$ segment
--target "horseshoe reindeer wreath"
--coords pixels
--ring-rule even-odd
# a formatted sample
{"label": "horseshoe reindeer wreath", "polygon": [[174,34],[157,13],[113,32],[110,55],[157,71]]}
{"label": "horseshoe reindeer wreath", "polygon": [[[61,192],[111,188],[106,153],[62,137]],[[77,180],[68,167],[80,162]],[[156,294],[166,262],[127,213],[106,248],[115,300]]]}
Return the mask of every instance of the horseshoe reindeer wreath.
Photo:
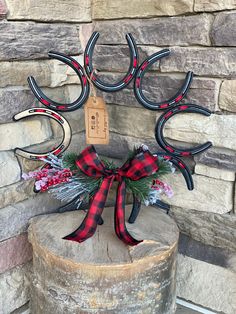
{"label": "horseshoe reindeer wreath", "polygon": [[[146,73],[153,63],[169,55],[170,51],[165,49],[155,53],[139,64],[138,50],[132,34],[125,34],[130,53],[130,63],[128,71],[122,80],[112,84],[103,82],[98,76],[93,66],[93,51],[99,36],[99,32],[94,32],[88,42],[84,54],[84,67],[71,57],[58,52],[49,52],[49,57],[56,59],[66,64],[75,71],[81,83],[81,93],[73,103],[59,103],[46,96],[32,76],[28,78],[29,85],[35,96],[44,106],[26,110],[17,114],[13,118],[15,122],[36,115],[42,115],[52,119],[59,123],[63,130],[63,140],[58,145],[47,152],[37,154],[15,147],[15,153],[23,157],[36,160],[42,160],[46,163],[39,170],[23,174],[23,179],[35,179],[34,188],[36,192],[48,191],[58,199],[67,203],[58,210],[60,211],[80,209],[82,203],[89,203],[89,208],[81,225],[62,239],[82,242],[95,234],[97,225],[103,223],[102,214],[108,193],[114,181],[118,181],[114,220],[114,227],[117,237],[127,245],[136,245],[143,241],[135,239],[128,231],[125,222],[125,196],[127,191],[133,194],[133,206],[128,222],[134,223],[140,211],[141,203],[153,205],[168,210],[170,206],[161,200],[163,193],[170,197],[173,193],[171,187],[160,179],[164,174],[174,172],[176,168],[181,172],[185,180],[188,190],[193,190],[194,186],[192,177],[188,168],[181,158],[201,153],[212,146],[211,141],[189,149],[177,148],[168,143],[163,134],[165,123],[175,115],[192,112],[208,116],[212,115],[209,110],[194,104],[180,104],[190,86],[193,76],[193,72],[188,72],[182,86],[173,97],[164,101],[151,101],[144,96],[142,88]],[[88,144],[107,144],[109,139],[107,133],[109,128],[107,111],[103,99],[99,97],[90,96],[90,90],[97,88],[104,92],[115,92],[123,89],[133,81],[134,94],[138,102],[148,110],[160,110],[164,111],[158,120],[155,127],[155,137],[157,142],[162,150],[151,153],[145,144],[138,147],[128,156],[126,162],[120,167],[105,159],[99,157],[94,146],[90,145],[79,153],[64,153],[70,143],[72,134],[69,123],[59,112],[73,111],[85,105],[86,137]]]}

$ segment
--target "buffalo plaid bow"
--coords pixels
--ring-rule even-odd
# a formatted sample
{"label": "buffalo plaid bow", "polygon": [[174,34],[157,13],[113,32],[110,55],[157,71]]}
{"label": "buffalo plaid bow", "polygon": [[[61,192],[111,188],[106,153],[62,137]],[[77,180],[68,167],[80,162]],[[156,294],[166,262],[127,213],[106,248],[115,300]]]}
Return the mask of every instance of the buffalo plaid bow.
{"label": "buffalo plaid bow", "polygon": [[120,239],[125,243],[129,245],[135,245],[143,241],[138,241],[131,236],[125,226],[125,201],[126,187],[125,178],[128,178],[132,180],[137,180],[150,175],[158,170],[158,167],[156,161],[158,157],[155,157],[148,151],[138,153],[134,158],[129,159],[122,167],[114,170],[107,169],[101,160],[99,159],[95,149],[92,145],[84,149],[78,157],[76,164],[87,176],[98,178],[104,178],[99,189],[94,196],[89,209],[81,225],[75,231],[63,238],[64,239],[70,240],[78,242],[83,242],[94,234],[96,230],[99,218],[101,217],[109,190],[114,180],[119,182],[117,190],[116,204],[115,207],[115,231],[119,239]]}

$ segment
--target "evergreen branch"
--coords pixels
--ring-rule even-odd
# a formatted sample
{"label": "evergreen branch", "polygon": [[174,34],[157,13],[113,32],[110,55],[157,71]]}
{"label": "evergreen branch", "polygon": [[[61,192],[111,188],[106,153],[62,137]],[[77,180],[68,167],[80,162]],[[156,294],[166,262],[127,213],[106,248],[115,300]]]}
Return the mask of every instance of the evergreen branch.
{"label": "evergreen branch", "polygon": [[158,167],[158,172],[157,170],[158,177],[160,177],[172,172],[172,167],[170,162],[163,159],[164,158],[158,157],[157,163]]}
{"label": "evergreen branch", "polygon": [[170,162],[166,161],[162,158],[158,158],[158,171],[153,174],[149,176],[136,181],[127,178],[125,179],[126,183],[127,190],[132,193],[141,201],[145,201],[148,197],[153,181],[154,180],[158,179],[162,176],[172,171]]}
{"label": "evergreen branch", "polygon": [[138,199],[142,201],[146,200],[149,194],[153,181],[154,180],[158,178],[158,174],[157,172],[149,176],[135,181],[128,178],[125,178],[127,190],[135,195]]}
{"label": "evergreen branch", "polygon": [[102,161],[104,163],[105,167],[109,169],[110,170],[117,168],[116,167],[115,163],[113,161],[109,161],[109,160],[103,158]]}
{"label": "evergreen branch", "polygon": [[72,171],[78,170],[78,168],[76,164],[76,161],[78,156],[77,154],[72,152],[70,152],[66,153],[63,157],[62,161],[63,165],[63,167],[68,168]]}
{"label": "evergreen branch", "polygon": [[83,174],[75,175],[73,176],[68,183],[64,184],[61,184],[51,188],[49,191],[56,198],[67,203],[71,202],[73,199],[77,198],[77,209],[79,208],[83,201],[84,202],[88,202],[90,197],[93,196],[99,187],[102,181],[102,178],[95,178],[89,177],[85,175],[82,173]]}

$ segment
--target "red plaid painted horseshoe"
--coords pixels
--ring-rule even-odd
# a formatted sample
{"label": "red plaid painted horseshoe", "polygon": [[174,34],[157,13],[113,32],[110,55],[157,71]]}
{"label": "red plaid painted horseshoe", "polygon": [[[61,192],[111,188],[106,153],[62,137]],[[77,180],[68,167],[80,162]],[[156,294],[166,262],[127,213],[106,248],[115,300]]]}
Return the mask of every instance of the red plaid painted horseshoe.
{"label": "red plaid painted horseshoe", "polygon": [[183,105],[178,105],[166,111],[161,115],[156,124],[155,131],[155,137],[157,142],[160,146],[163,149],[170,154],[176,156],[188,156],[197,154],[202,152],[206,150],[212,146],[212,143],[210,142],[209,141],[203,144],[197,146],[193,148],[187,149],[176,148],[168,143],[164,138],[163,131],[165,124],[170,118],[179,113],[187,113],[185,112],[198,113],[207,116],[211,116],[211,111],[207,109],[197,105],[190,104],[187,104]]}
{"label": "red plaid painted horseshoe", "polygon": [[[160,156],[165,160],[172,162],[174,166],[178,169],[183,176],[185,180],[188,190],[192,190],[194,189],[194,185],[191,173],[187,166],[183,161],[176,157],[171,155],[164,152],[158,152],[153,154],[155,156]],[[130,216],[128,220],[129,223],[134,223],[140,211],[141,207],[141,203],[133,194],[133,205]],[[158,200],[153,206],[159,207],[167,211],[167,214],[170,208],[170,205],[162,201]]]}
{"label": "red plaid painted horseshoe", "polygon": [[130,53],[130,64],[128,72],[122,80],[118,82],[113,84],[109,84],[101,81],[96,74],[91,74],[94,73],[93,70],[92,60],[94,48],[99,36],[99,32],[94,32],[90,38],[85,49],[84,58],[84,66],[87,74],[91,79],[94,85],[99,89],[106,92],[115,92],[120,90],[126,87],[131,81],[134,77],[136,73],[138,66],[138,53],[134,38],[133,37],[130,33],[126,34],[126,39],[129,47]]}
{"label": "red plaid painted horseshoe", "polygon": [[70,143],[72,134],[70,126],[66,119],[54,111],[50,110],[51,109],[37,108],[32,108],[34,109],[29,109],[21,112],[15,115],[13,118],[14,121],[18,121],[22,119],[30,116],[41,115],[46,116],[53,119],[59,123],[62,127],[63,131],[63,139],[61,143],[55,148],[48,152],[44,153],[33,153],[20,148],[16,147],[14,151],[18,155],[29,159],[38,160],[41,158],[45,158],[50,154],[58,155],[62,153],[62,152],[66,150]]}
{"label": "red plaid painted horseshoe", "polygon": [[156,156],[160,156],[165,160],[167,160],[171,162],[180,172],[183,176],[185,180],[188,190],[192,190],[194,189],[194,185],[193,181],[192,176],[189,169],[185,163],[180,159],[175,156],[162,152],[158,152],[152,155]]}
{"label": "red plaid painted horseshoe", "polygon": [[73,102],[69,104],[62,104],[54,101],[47,97],[42,91],[35,81],[34,77],[30,76],[28,78],[28,82],[31,89],[37,99],[44,105],[54,110],[64,112],[73,111],[81,107],[86,101],[89,95],[90,88],[85,74],[82,66],[73,58],[61,53],[51,51],[48,53],[49,57],[61,61],[71,67],[76,73],[80,79],[81,85],[82,90],[80,96]]}
{"label": "red plaid painted horseshoe", "polygon": [[137,71],[134,83],[134,93],[136,98],[141,105],[148,109],[153,110],[160,110],[169,108],[174,106],[180,102],[183,98],[187,92],[190,86],[192,80],[193,74],[193,72],[189,71],[186,76],[185,80],[182,86],[177,93],[173,97],[168,100],[161,102],[153,102],[147,99],[144,95],[142,89],[142,81],[146,72],[151,66],[154,63],[160,59],[170,54],[170,50],[169,49],[165,49],[158,52],[151,55],[151,56],[144,60],[144,61],[140,66]]}

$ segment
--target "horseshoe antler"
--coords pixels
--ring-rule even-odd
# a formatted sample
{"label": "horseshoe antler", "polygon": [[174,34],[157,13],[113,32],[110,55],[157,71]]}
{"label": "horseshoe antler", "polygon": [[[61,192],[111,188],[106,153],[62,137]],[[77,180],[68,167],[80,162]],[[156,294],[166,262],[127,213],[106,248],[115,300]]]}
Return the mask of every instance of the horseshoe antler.
{"label": "horseshoe antler", "polygon": [[31,89],[37,99],[44,105],[54,110],[64,112],[73,111],[81,107],[86,101],[89,95],[90,89],[84,70],[82,66],[73,58],[61,53],[52,51],[48,53],[50,58],[56,59],[68,65],[75,71],[79,78],[81,83],[81,93],[79,97],[73,102],[68,104],[64,104],[56,102],[52,100],[44,94],[36,82],[33,76],[28,76],[28,82]]}
{"label": "horseshoe antler", "polygon": [[[153,63],[164,57],[169,55],[170,53],[169,49],[165,49],[156,53],[155,53],[142,62],[137,72],[134,83],[134,94],[139,103],[149,110],[161,110],[166,109],[162,115],[161,115],[156,124],[155,133],[156,140],[160,147],[168,153],[158,152],[154,155],[160,156],[166,160],[171,161],[180,171],[184,177],[188,189],[193,190],[194,188],[192,176],[187,166],[179,157],[195,155],[208,149],[213,145],[209,141],[193,148],[187,149],[176,148],[169,144],[164,138],[163,131],[165,123],[174,115],[181,112],[189,112],[202,114],[206,116],[211,116],[211,111],[200,106],[190,104],[178,105],[188,91],[194,74],[190,70],[186,75],[185,81],[182,86],[176,94],[167,101],[159,102],[152,102],[145,97],[142,90],[142,84],[145,73]],[[134,223],[139,213],[142,203],[133,196],[133,206],[128,222]],[[167,203],[158,200],[154,205],[166,210],[168,214],[170,207]]]}
{"label": "horseshoe antler", "polygon": [[42,153],[36,153],[30,152],[20,148],[16,147],[14,151],[16,154],[25,158],[31,159],[38,160],[42,158],[46,158],[51,154],[58,155],[65,151],[69,145],[71,141],[71,138],[72,134],[70,126],[67,120],[59,114],[49,109],[46,109],[38,107],[38,108],[29,109],[21,112],[15,115],[14,115],[13,119],[14,121],[18,121],[24,118],[31,116],[39,115],[46,116],[53,119],[58,122],[61,126],[63,130],[63,138],[60,144],[55,148],[48,152]]}
{"label": "horseshoe antler", "polygon": [[[163,130],[164,126],[168,119],[175,115],[179,113],[184,112],[198,113],[207,116],[211,116],[211,111],[207,109],[197,105],[189,104],[184,105],[178,105],[174,107],[167,110],[161,115],[156,124],[155,133],[156,140],[160,147],[164,149],[168,153],[158,152],[154,154],[172,162],[180,171],[184,177],[188,190],[193,190],[194,186],[192,176],[189,169],[185,163],[180,159],[176,156],[182,157],[194,155],[202,152],[210,148],[213,144],[209,141],[203,144],[197,146],[193,148],[187,149],[176,148],[171,145],[164,139]],[[141,207],[141,203],[134,196],[134,201],[132,210],[128,221],[131,223],[134,223],[139,213]],[[170,207],[168,204],[161,201],[157,201],[154,205],[161,208],[166,210],[168,214]]]}
{"label": "horseshoe antler", "polygon": [[118,82],[113,84],[109,84],[101,81],[98,76],[94,72],[92,63],[92,59],[95,45],[97,41],[100,34],[98,32],[94,32],[90,38],[86,46],[84,56],[84,62],[85,70],[87,74],[91,79],[94,85],[99,89],[105,92],[115,92],[120,90],[126,87],[131,81],[135,76],[137,70],[138,64],[138,53],[135,41],[131,33],[126,34],[126,39],[129,47],[130,53],[130,65],[127,73],[123,79]]}
{"label": "horseshoe antler", "polygon": [[212,146],[212,143],[210,142],[209,141],[203,144],[197,146],[193,148],[187,149],[176,148],[168,143],[165,139],[163,133],[163,131],[165,124],[170,118],[179,113],[187,113],[185,112],[194,113],[198,113],[206,116],[210,116],[211,115],[211,111],[207,109],[197,105],[189,104],[186,104],[182,105],[178,105],[166,111],[161,115],[156,124],[155,133],[156,140],[160,147],[170,154],[174,155],[175,156],[188,156],[197,154],[202,152],[206,150]]}
{"label": "horseshoe antler", "polygon": [[176,94],[168,100],[160,102],[153,102],[147,99],[144,95],[142,89],[142,85],[145,73],[151,66],[153,64],[157,61],[164,57],[168,56],[170,54],[170,50],[169,49],[165,49],[153,54],[149,57],[143,61],[143,62],[138,69],[136,75],[134,83],[134,93],[136,98],[141,105],[148,109],[153,110],[161,110],[173,107],[174,106],[180,102],[186,94],[190,86],[193,76],[193,72],[189,71],[186,75],[186,76],[185,80],[182,86]]}

